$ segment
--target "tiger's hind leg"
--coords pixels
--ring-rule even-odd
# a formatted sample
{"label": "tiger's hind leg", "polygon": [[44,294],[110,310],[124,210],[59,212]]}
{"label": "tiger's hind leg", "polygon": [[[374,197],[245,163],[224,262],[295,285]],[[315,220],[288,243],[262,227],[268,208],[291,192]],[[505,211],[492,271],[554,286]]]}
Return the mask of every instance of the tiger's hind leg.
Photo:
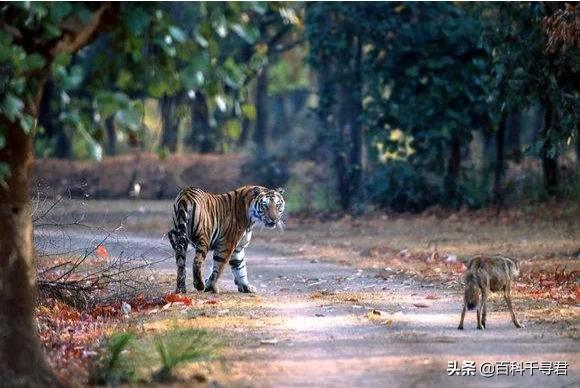
{"label": "tiger's hind leg", "polygon": [[205,246],[201,245],[197,247],[195,257],[193,263],[193,283],[196,290],[201,291],[205,289],[205,287],[202,275],[202,269],[203,263],[207,254],[208,249]]}
{"label": "tiger's hind leg", "polygon": [[188,246],[188,242],[186,237],[181,235],[175,230],[171,230],[168,234],[169,240],[175,252],[177,270],[176,287],[176,293],[186,293],[186,285],[185,287],[186,275],[185,265],[186,263],[186,254]]}
{"label": "tiger's hind leg", "polygon": [[214,251],[213,264],[213,269],[211,274],[206,281],[206,283],[204,291],[207,292],[219,293],[219,289],[217,285],[217,282],[222,273],[226,263],[229,261],[231,256],[234,249],[232,248],[225,249],[217,249]]}

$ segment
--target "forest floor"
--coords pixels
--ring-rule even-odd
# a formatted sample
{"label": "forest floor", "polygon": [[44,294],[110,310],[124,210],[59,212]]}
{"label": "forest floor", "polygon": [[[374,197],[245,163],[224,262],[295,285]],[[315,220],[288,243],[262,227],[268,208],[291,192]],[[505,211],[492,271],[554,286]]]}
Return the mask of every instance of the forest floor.
{"label": "forest floor", "polygon": [[[341,219],[290,218],[285,232],[257,231],[247,254],[250,281],[259,289],[257,295],[238,294],[228,270],[220,281],[221,291],[218,295],[194,292],[191,282],[191,258],[188,262],[187,299],[134,310],[125,317],[86,319],[92,327],[59,343],[40,329],[54,364],[68,380],[79,369],[72,381],[83,385],[87,366],[100,350],[98,339],[116,332],[133,332],[141,343],[151,343],[151,338],[177,328],[207,329],[220,343],[212,358],[182,365],[175,371],[178,378],[172,386],[457,386],[508,386],[533,383],[554,386],[575,386],[580,380],[578,317],[580,254],[580,215],[578,205],[553,205],[549,207],[506,211],[497,219],[491,211],[451,213],[436,211],[417,216],[393,215]],[[155,262],[146,274],[157,295],[166,295],[174,290],[175,264],[165,233],[170,209],[169,201],[68,201],[52,211],[36,229],[37,250],[50,254],[102,244],[111,257],[129,253]],[[466,259],[475,253],[509,255],[522,261],[522,275],[513,288],[514,310],[526,328],[515,329],[503,300],[498,296],[491,299],[487,330],[475,330],[475,313],[468,313],[464,331],[457,330],[462,300],[461,277]],[[510,369],[509,363],[568,362],[566,376]],[[460,368],[464,362],[475,361],[475,376],[448,376],[448,365],[456,360]],[[482,377],[478,366],[491,362],[509,376]],[[78,362],[55,358],[65,346],[83,350],[70,353]],[[154,369],[152,360],[136,373],[146,382]],[[82,313],[68,320],[65,328],[71,331],[82,325]],[[80,227],[81,223],[100,226],[99,230]],[[39,307],[40,321],[47,310]]]}

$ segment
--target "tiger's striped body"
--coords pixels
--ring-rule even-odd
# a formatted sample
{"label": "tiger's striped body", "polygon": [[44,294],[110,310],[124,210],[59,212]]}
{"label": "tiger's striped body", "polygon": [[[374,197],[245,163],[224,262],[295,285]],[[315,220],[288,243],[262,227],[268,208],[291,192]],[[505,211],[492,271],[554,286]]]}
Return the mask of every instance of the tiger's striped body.
{"label": "tiger's striped body", "polygon": [[[185,269],[186,253],[190,243],[195,249],[193,265],[193,285],[198,290],[218,292],[217,283],[226,263],[230,264],[239,292],[255,292],[255,288],[248,281],[245,256],[245,251],[251,240],[253,227],[260,223],[270,228],[279,226],[284,209],[284,200],[280,191],[272,190],[259,186],[244,186],[233,191],[223,194],[211,194],[195,188],[186,188],[179,193],[174,203],[173,216],[173,228],[169,231],[168,236],[176,255],[177,273],[177,285],[176,292],[186,292],[185,282],[186,274]],[[204,284],[201,271],[203,262],[209,250],[214,250],[213,271]]]}

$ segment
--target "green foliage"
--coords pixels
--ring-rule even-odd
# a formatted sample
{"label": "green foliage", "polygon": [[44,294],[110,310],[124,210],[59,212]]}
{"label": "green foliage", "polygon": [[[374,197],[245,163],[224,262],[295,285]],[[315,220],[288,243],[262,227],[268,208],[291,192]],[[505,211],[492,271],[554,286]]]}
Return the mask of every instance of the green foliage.
{"label": "green foliage", "polygon": [[287,157],[261,150],[262,151],[256,151],[252,158],[242,166],[241,173],[245,180],[250,182],[268,187],[284,187],[290,178],[289,164]]}
{"label": "green foliage", "polygon": [[104,353],[97,362],[89,378],[89,384],[94,385],[117,385],[123,383],[128,383],[133,381],[135,372],[133,367],[124,360],[121,353],[128,347],[129,343],[134,337],[131,333],[119,333],[111,336],[108,340]]}
{"label": "green foliage", "polygon": [[382,165],[374,170],[373,174],[370,178],[369,193],[370,200],[381,206],[393,209],[399,211],[405,211],[418,212],[438,203],[441,201],[442,194],[441,189],[438,185],[434,183],[434,179],[429,179],[419,170],[413,167],[411,164],[400,161],[396,161]]}
{"label": "green foliage", "polygon": [[[574,140],[577,118],[578,86],[578,50],[570,49],[550,53],[546,51],[546,38],[542,28],[542,18],[550,13],[549,6],[536,3],[504,3],[460,4],[448,3],[312,3],[307,6],[306,36],[310,45],[309,61],[319,72],[319,100],[317,111],[324,125],[321,139],[327,139],[337,154],[348,155],[350,144],[340,135],[327,132],[339,125],[345,108],[339,85],[346,83],[352,88],[351,95],[363,108],[357,122],[365,131],[370,161],[367,184],[370,200],[399,210],[420,210],[431,204],[478,207],[488,204],[491,180],[487,169],[477,171],[462,161],[468,157],[468,147],[476,131],[495,131],[502,115],[525,110],[537,102],[557,110],[551,127],[542,132],[535,147],[535,154],[555,158],[561,153],[565,143]],[[362,76],[357,78],[350,65],[356,44],[362,44]],[[395,138],[395,132],[404,134]]]}
{"label": "green foliage", "polygon": [[188,362],[196,361],[207,358],[211,355],[213,347],[207,331],[198,329],[175,329],[168,333],[163,339],[159,336],[155,337],[155,346],[161,362],[161,367],[153,377],[155,381],[162,382],[173,379],[172,372],[179,365]]}

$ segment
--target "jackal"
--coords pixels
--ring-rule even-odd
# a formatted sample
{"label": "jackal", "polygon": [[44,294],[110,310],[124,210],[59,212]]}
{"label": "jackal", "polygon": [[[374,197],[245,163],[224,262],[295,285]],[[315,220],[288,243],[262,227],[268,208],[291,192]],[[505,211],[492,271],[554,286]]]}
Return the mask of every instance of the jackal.
{"label": "jackal", "polygon": [[519,265],[517,261],[506,257],[496,256],[475,256],[469,261],[465,275],[465,284],[464,303],[460,322],[458,329],[462,330],[465,316],[466,310],[472,310],[477,307],[477,329],[482,329],[486,328],[487,302],[489,292],[503,291],[506,302],[511,314],[512,321],[517,328],[525,327],[516,319],[514,312],[511,299],[511,283],[519,274]]}

